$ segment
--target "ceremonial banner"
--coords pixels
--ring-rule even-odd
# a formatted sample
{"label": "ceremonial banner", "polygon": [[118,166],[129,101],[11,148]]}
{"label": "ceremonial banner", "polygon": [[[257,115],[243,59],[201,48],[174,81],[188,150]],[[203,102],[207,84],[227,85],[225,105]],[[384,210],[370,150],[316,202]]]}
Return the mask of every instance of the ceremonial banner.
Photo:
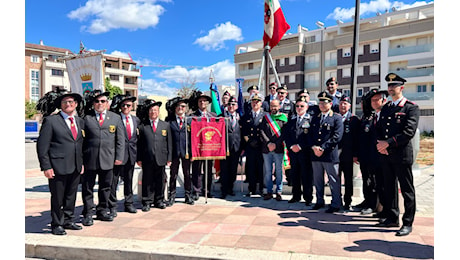
{"label": "ceremonial banner", "polygon": [[226,143],[225,120],[222,118],[221,120],[214,118],[210,118],[208,122],[205,118],[193,117],[191,124],[191,135],[192,155],[192,159],[197,160],[203,160],[226,159]]}
{"label": "ceremonial banner", "polygon": [[92,90],[99,89],[103,90],[104,83],[104,79],[102,73],[102,55],[89,56],[91,57],[77,58],[66,61],[67,71],[68,71],[71,89],[72,92],[81,94],[82,95],[86,92],[91,92]]}
{"label": "ceremonial banner", "polygon": [[236,84],[238,88],[238,107],[237,111],[241,117],[242,115],[243,117],[244,109],[244,105],[243,92],[242,87],[243,89],[243,83],[244,79],[242,78],[237,78],[236,80]]}

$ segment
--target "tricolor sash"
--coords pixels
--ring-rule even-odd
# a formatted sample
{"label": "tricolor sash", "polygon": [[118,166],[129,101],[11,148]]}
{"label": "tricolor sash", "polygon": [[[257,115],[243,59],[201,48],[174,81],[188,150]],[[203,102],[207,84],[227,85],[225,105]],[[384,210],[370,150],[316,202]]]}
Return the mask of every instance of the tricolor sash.
{"label": "tricolor sash", "polygon": [[[280,119],[282,121],[287,121],[287,119],[285,115],[284,114],[280,114],[283,116],[280,117],[276,115],[270,115],[266,114],[265,117],[270,127],[275,134],[278,138],[282,135],[281,134],[280,128],[278,124],[273,118],[273,116]],[[291,168],[290,163],[290,159],[288,155],[288,150],[284,142],[283,143],[284,148],[283,165],[285,170]]]}

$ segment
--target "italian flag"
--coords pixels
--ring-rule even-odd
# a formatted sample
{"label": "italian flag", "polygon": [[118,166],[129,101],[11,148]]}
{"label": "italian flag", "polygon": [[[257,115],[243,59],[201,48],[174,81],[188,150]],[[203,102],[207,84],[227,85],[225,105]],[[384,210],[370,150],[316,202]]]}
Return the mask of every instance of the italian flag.
{"label": "italian flag", "polygon": [[290,27],[286,21],[278,0],[265,0],[264,9],[264,34],[263,36],[264,46],[269,45],[271,49],[277,45],[283,36]]}

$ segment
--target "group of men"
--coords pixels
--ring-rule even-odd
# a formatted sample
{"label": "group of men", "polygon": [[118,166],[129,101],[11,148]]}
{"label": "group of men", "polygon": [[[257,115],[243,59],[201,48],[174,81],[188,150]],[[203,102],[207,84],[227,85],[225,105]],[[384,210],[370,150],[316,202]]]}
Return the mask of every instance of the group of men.
{"label": "group of men", "polygon": [[[59,113],[44,118],[37,145],[37,150],[41,168],[48,179],[51,193],[51,226],[53,235],[65,235],[65,229],[79,230],[83,228],[75,223],[74,209],[78,184],[82,183],[83,211],[82,225],[93,226],[93,216],[102,221],[112,221],[117,215],[117,202],[116,193],[119,177],[124,180],[125,212],[136,213],[137,209],[133,205],[132,181],[135,162],[142,167],[142,211],[147,212],[152,206],[162,209],[175,204],[177,176],[181,165],[184,178],[185,203],[192,205],[201,196],[211,197],[212,171],[212,160],[191,160],[191,117],[225,117],[228,139],[227,157],[220,161],[221,199],[235,195],[233,185],[236,179],[238,165],[242,156],[246,156],[245,173],[248,184],[248,197],[259,194],[266,200],[273,199],[282,201],[283,177],[283,168],[292,186],[292,197],[287,203],[300,202],[302,197],[306,206],[311,206],[313,199],[313,184],[316,191],[316,202],[311,209],[318,210],[325,206],[324,194],[325,172],[332,195],[332,201],[326,212],[333,213],[343,209],[350,209],[353,192],[353,163],[360,163],[363,180],[364,201],[357,206],[363,209],[362,214],[376,213],[378,203],[384,208],[377,213],[380,227],[399,227],[398,180],[405,203],[403,225],[396,235],[406,235],[411,232],[415,211],[415,193],[411,168],[413,162],[411,140],[417,128],[419,113],[418,106],[403,97],[402,92],[405,80],[392,72],[386,76],[389,92],[372,90],[363,97],[364,116],[360,119],[350,113],[351,99],[337,91],[338,82],[333,77],[326,82],[328,89],[318,95],[318,105],[312,103],[307,89],[300,91],[295,102],[288,100],[286,86],[279,86],[275,83],[270,84],[270,95],[264,98],[258,92],[257,86],[249,87],[250,99],[244,105],[244,113],[240,118],[237,99],[227,93],[220,115],[206,110],[212,98],[201,93],[195,100],[175,98],[171,106],[174,112],[164,121],[159,119],[159,110],[163,103],[147,99],[142,106],[146,113],[145,118],[139,118],[131,114],[136,97],[124,96],[119,103],[120,114],[109,111],[108,93],[95,90],[92,94],[93,111],[82,118],[76,116],[76,108],[82,97],[74,93],[64,93],[54,101]],[[98,205],[93,203],[93,191],[98,176]],[[187,104],[196,101],[197,111],[187,112]],[[341,195],[342,173],[345,187],[344,204]],[[166,179],[165,166],[170,166],[170,180]],[[385,104],[388,93],[392,100]],[[168,199],[164,196],[167,187]],[[204,172],[208,172],[206,181]]]}

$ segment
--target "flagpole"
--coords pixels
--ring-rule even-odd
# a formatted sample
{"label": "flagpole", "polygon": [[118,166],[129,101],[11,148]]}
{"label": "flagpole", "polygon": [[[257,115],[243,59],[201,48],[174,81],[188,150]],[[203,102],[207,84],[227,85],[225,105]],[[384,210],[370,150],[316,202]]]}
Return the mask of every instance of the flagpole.
{"label": "flagpole", "polygon": [[274,72],[276,83],[277,81],[278,86],[281,86],[281,84],[277,73],[275,64],[273,60],[270,52],[269,51],[269,56],[270,62],[272,66]]}
{"label": "flagpole", "polygon": [[257,86],[260,87],[262,79],[262,76],[264,72],[265,60],[265,48],[262,56],[261,70],[260,68],[260,70],[258,84]]}

